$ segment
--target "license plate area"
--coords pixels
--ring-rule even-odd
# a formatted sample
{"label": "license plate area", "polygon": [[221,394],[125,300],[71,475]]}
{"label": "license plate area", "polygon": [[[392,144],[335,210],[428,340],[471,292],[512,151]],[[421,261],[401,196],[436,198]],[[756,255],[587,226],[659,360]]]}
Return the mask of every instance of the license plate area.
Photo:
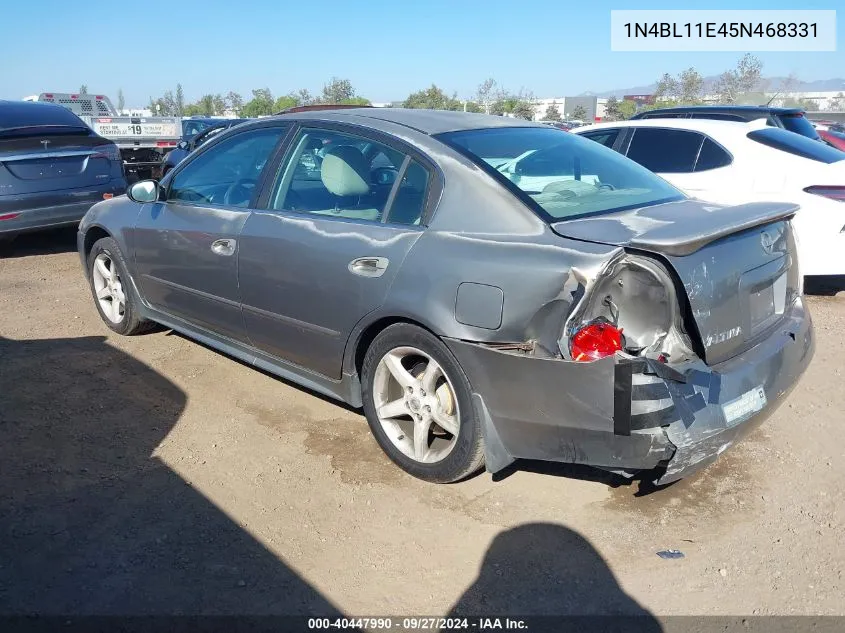
{"label": "license plate area", "polygon": [[743,274],[740,285],[746,301],[746,329],[749,338],[753,338],[779,321],[785,313],[787,297],[788,273],[789,266],[787,257],[783,257],[763,266]]}

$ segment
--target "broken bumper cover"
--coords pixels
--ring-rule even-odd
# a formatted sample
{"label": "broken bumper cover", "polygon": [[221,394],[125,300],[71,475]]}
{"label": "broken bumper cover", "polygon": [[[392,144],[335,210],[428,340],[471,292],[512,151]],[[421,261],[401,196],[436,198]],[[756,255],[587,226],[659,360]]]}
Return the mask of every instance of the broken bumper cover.
{"label": "broken bumper cover", "polygon": [[656,483],[668,483],[684,477],[709,464],[740,437],[765,420],[776,409],[806,369],[814,353],[815,340],[810,316],[799,298],[776,330],[753,348],[728,361],[709,368],[702,360],[671,366],[645,359],[626,360],[610,357],[587,364],[501,351],[485,345],[451,339],[445,340],[468,375],[476,408],[483,426],[487,469],[496,473],[518,458],[585,464],[616,470],[633,471],[666,467]]}

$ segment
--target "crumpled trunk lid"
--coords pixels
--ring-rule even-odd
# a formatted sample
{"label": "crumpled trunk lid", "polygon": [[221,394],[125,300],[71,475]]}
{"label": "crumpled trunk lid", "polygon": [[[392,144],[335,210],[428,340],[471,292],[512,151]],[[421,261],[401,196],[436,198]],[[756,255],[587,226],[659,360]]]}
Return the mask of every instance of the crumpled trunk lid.
{"label": "crumpled trunk lid", "polygon": [[657,255],[670,265],[682,286],[709,365],[719,363],[740,354],[754,345],[776,327],[798,295],[800,284],[795,241],[789,220],[798,209],[797,205],[780,203],[754,203],[730,207],[688,200],[599,216],[558,222],[552,225],[554,231],[563,237],[620,246]]}

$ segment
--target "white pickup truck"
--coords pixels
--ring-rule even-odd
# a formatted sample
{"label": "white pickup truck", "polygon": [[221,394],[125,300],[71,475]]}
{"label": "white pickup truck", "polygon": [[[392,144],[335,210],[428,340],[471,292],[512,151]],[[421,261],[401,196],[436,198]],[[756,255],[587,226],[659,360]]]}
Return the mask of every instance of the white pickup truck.
{"label": "white pickup truck", "polygon": [[164,154],[177,146],[182,136],[182,126],[180,117],[157,117],[120,116],[108,97],[101,95],[47,92],[24,99],[31,101],[42,101],[58,104],[70,110],[79,117],[98,134],[116,143],[121,153],[128,182],[158,176],[157,171],[162,163]]}

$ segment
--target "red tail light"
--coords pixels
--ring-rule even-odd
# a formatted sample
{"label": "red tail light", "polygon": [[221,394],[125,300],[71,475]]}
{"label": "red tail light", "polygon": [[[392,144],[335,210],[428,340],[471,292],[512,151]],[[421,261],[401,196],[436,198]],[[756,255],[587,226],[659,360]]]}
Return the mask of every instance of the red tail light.
{"label": "red tail light", "polygon": [[0,214],[0,221],[6,220],[10,220],[18,217],[20,213],[8,213],[6,214]]}
{"label": "red tail light", "polygon": [[590,323],[578,330],[572,337],[570,343],[570,349],[573,359],[577,361],[590,361],[609,356],[622,349],[622,330],[614,326],[610,323],[602,320]]}
{"label": "red tail light", "polygon": [[120,152],[117,146],[110,143],[111,144],[102,145],[95,147],[96,152],[90,156],[93,158],[105,158],[109,160],[121,162]]}
{"label": "red tail light", "polygon": [[845,202],[845,186],[811,186],[804,189],[804,191],[811,194],[818,195],[841,202]]}
{"label": "red tail light", "polygon": [[156,144],[157,147],[175,147],[177,146],[177,142],[175,141],[157,141]]}

